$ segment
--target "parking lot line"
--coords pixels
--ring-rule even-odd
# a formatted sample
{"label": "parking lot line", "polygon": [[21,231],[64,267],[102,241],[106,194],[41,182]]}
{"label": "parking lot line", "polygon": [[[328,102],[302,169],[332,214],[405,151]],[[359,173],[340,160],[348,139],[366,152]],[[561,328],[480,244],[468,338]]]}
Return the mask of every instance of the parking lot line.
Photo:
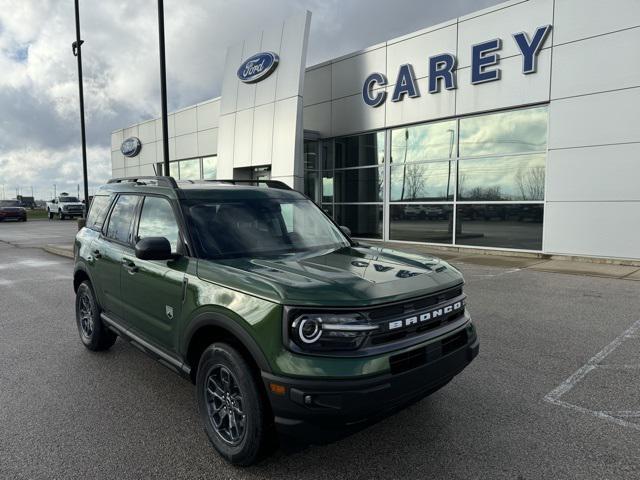
{"label": "parking lot line", "polygon": [[581,367],[557,387],[547,394],[544,398],[546,402],[603,419],[625,427],[631,428],[640,431],[640,424],[625,420],[625,418],[640,418],[640,411],[628,410],[615,411],[603,410],[594,410],[562,400],[560,398],[571,390],[592,371],[596,369],[615,369],[628,370],[639,369],[640,365],[631,364],[614,365],[601,363],[626,340],[632,338],[637,338],[640,333],[640,320],[637,320],[626,330],[600,351],[592,357]]}

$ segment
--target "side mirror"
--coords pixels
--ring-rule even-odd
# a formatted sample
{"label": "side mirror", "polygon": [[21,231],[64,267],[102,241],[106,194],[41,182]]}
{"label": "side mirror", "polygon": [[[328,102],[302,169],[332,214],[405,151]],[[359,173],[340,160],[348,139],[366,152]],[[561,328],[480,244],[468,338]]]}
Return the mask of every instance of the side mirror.
{"label": "side mirror", "polygon": [[163,237],[146,237],[138,241],[135,246],[135,256],[140,259],[145,260],[167,260],[173,258],[171,250],[171,245],[167,238]]}
{"label": "side mirror", "polygon": [[352,234],[350,229],[346,226],[340,226],[341,231],[348,237],[350,238]]}

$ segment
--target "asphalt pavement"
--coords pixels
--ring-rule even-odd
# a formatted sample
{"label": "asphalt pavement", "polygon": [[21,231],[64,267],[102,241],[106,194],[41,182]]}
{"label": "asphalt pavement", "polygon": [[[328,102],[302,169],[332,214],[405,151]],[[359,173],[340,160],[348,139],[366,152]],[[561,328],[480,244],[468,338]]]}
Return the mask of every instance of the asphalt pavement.
{"label": "asphalt pavement", "polygon": [[71,283],[72,261],[34,247],[72,235],[72,222],[60,222],[67,231],[40,233],[28,229],[40,222],[0,226],[0,340],[0,478],[23,479],[128,478],[207,478],[376,479],[380,478],[485,479],[640,479],[640,322],[640,281],[553,273],[520,268],[458,263],[466,278],[469,308],[478,328],[481,343],[480,356],[444,389],[411,407],[355,435],[326,446],[311,446],[295,453],[278,452],[255,467],[243,469],[228,466],[211,448],[197,416],[193,386],[120,339],[109,352],[95,354],[81,347],[74,321],[74,297]]}

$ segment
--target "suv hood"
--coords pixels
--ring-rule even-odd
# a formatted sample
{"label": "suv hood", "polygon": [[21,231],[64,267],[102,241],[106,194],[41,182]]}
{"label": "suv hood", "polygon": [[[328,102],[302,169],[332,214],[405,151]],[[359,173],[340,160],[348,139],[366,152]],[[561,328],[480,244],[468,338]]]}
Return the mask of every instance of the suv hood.
{"label": "suv hood", "polygon": [[427,294],[460,284],[463,280],[458,270],[437,258],[406,253],[380,247],[362,246],[286,255],[271,259],[245,258],[214,261],[200,260],[198,264],[198,276],[202,279],[287,305],[330,306],[364,306],[401,300]]}

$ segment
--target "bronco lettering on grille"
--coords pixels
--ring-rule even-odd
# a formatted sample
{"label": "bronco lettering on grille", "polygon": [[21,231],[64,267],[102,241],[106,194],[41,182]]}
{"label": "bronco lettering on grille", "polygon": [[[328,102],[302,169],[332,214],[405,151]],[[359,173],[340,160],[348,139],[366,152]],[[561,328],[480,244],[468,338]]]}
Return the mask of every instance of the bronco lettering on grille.
{"label": "bronco lettering on grille", "polygon": [[465,304],[465,300],[460,300],[450,305],[429,311],[401,320],[396,320],[388,323],[388,330],[394,330],[400,328],[406,327],[450,314],[463,308]]}

